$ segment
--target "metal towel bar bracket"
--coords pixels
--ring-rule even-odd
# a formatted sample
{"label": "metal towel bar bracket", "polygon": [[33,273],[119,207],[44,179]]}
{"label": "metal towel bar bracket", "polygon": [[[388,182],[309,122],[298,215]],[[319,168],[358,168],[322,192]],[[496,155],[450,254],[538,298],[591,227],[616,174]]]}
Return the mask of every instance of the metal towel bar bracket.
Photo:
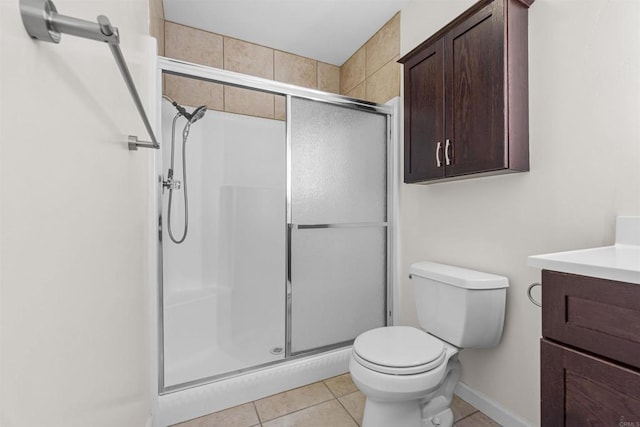
{"label": "metal towel bar bracket", "polygon": [[54,3],[50,0],[20,0],[20,10],[24,26],[28,34],[35,39],[59,44],[62,33],[107,43],[117,64],[119,69],[152,141],[151,142],[141,141],[135,136],[129,136],[128,144],[129,150],[136,150],[140,147],[156,149],[160,148],[145,111],[126,63],[119,46],[119,33],[117,28],[112,26],[108,18],[102,15],[97,17],[97,23],[91,22],[58,14]]}

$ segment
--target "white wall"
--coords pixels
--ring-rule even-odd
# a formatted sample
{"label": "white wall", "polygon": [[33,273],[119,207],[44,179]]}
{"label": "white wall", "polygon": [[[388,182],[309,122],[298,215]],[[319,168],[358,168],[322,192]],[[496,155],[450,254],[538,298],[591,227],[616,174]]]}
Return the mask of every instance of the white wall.
{"label": "white wall", "polygon": [[[462,353],[463,382],[486,395],[533,425],[539,425],[539,364],[540,310],[529,302],[525,293],[527,285],[540,279],[540,271],[526,266],[527,255],[613,244],[615,215],[640,215],[640,30],[640,2],[632,0],[536,0],[529,12],[530,144],[531,172],[519,174],[424,186],[403,184],[401,191],[402,251],[401,267],[406,271],[410,263],[426,258],[508,276],[511,282],[503,340],[498,348],[491,350],[467,350]],[[401,51],[406,53],[472,4],[474,0],[414,0],[402,10]],[[417,324],[410,281],[402,274],[401,323]]]}
{"label": "white wall", "polygon": [[[61,45],[31,41],[22,26],[17,0],[0,0],[0,254],[0,393],[0,423],[3,427],[58,426],[144,426],[150,418],[149,293],[147,289],[148,196],[147,179],[149,152],[128,152],[125,140],[129,133],[148,139],[107,45],[63,35]],[[107,0],[73,1],[55,0],[59,13],[93,21],[103,13],[120,29],[123,50],[143,99],[147,99],[149,61],[148,35],[148,5],[146,0]]]}

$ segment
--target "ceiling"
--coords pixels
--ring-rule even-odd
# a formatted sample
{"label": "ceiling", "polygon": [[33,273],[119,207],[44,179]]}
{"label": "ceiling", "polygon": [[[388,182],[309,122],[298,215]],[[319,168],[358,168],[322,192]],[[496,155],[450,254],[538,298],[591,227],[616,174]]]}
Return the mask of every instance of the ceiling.
{"label": "ceiling", "polygon": [[228,36],[340,66],[401,8],[410,0],[163,0],[165,19],[181,24]]}

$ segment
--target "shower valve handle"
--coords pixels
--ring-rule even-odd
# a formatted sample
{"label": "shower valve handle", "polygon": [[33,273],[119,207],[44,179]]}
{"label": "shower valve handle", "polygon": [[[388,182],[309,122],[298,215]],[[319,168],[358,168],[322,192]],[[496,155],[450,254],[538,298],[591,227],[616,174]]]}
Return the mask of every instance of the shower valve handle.
{"label": "shower valve handle", "polygon": [[180,190],[181,186],[181,181],[177,180],[173,180],[173,176],[169,176],[167,180],[162,180],[163,189],[174,190]]}

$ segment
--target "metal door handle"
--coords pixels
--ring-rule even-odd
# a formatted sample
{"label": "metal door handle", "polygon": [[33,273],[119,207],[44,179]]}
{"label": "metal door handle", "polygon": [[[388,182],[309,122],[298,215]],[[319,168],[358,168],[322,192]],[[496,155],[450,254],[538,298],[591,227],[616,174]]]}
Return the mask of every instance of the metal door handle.
{"label": "metal door handle", "polygon": [[449,154],[451,145],[450,139],[446,139],[445,150],[445,162],[447,166],[451,164],[451,159]]}
{"label": "metal door handle", "polygon": [[334,223],[312,224],[307,224],[291,223],[287,225],[289,229],[303,230],[316,229],[341,228],[356,228],[379,227],[386,227],[390,226],[388,222],[363,222],[361,223]]}
{"label": "metal door handle", "polygon": [[436,163],[438,168],[440,168],[442,165],[441,158],[441,154],[440,154],[442,146],[441,142],[437,142],[435,157],[436,157]]}

